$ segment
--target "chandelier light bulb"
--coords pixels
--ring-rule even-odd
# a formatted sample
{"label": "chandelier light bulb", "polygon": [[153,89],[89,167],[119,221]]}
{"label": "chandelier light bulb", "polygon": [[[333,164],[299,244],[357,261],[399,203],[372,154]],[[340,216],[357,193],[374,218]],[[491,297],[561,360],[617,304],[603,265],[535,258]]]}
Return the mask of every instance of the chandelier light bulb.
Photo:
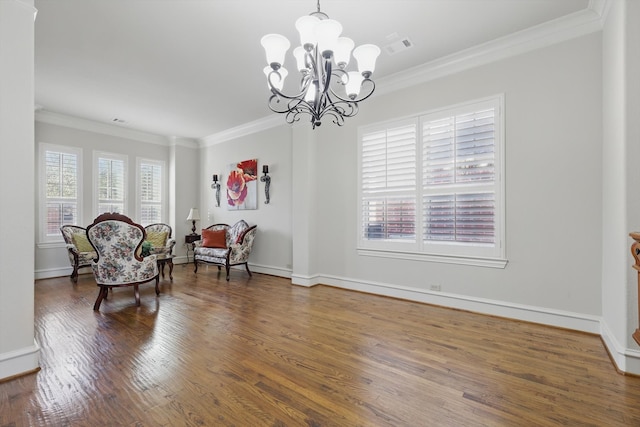
{"label": "chandelier light bulb", "polygon": [[286,51],[290,48],[290,41],[285,37],[278,34],[269,34],[262,37],[261,42],[266,54],[267,61],[273,68],[273,64],[280,66],[284,63]]}
{"label": "chandelier light bulb", "polygon": [[329,53],[334,51],[339,37],[342,31],[342,26],[338,21],[330,19],[319,20],[314,29],[317,41],[318,48],[323,55],[324,56],[328,57]]}
{"label": "chandelier light bulb", "polygon": [[361,73],[365,76],[370,75],[374,72],[376,60],[380,53],[381,52],[379,47],[375,45],[371,44],[365,44],[358,47],[354,49],[353,54],[358,63],[358,68]]}
{"label": "chandelier light bulb", "polygon": [[300,17],[296,22],[295,26],[300,35],[300,43],[306,49],[308,45],[312,48],[317,44],[317,40],[315,32],[315,26],[321,21],[317,17],[308,15]]}
{"label": "chandelier light bulb", "polygon": [[303,47],[299,46],[293,50],[293,54],[296,60],[297,68],[300,72],[307,71],[309,71],[308,70],[305,59],[305,51]]}
{"label": "chandelier light bulb", "polygon": [[305,97],[305,101],[309,103],[313,103],[315,99],[317,92],[317,83],[313,82],[311,82],[306,92]]}
{"label": "chandelier light bulb", "polygon": [[354,47],[354,43],[352,39],[345,37],[339,37],[337,40],[336,46],[334,50],[334,60],[336,64],[343,70],[349,64],[351,53]]}
{"label": "chandelier light bulb", "polygon": [[351,71],[347,73],[348,75],[347,81],[345,85],[345,89],[348,97],[351,99],[355,99],[359,94],[362,82],[364,80],[364,76],[360,72],[356,71]]}

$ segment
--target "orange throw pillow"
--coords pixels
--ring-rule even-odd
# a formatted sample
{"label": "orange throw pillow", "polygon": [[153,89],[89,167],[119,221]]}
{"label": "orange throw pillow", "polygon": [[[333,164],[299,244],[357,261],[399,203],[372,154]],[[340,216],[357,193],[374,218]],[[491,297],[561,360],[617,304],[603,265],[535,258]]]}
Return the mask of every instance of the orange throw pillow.
{"label": "orange throw pillow", "polygon": [[211,230],[203,229],[202,232],[203,247],[214,248],[226,248],[226,234],[225,230]]}

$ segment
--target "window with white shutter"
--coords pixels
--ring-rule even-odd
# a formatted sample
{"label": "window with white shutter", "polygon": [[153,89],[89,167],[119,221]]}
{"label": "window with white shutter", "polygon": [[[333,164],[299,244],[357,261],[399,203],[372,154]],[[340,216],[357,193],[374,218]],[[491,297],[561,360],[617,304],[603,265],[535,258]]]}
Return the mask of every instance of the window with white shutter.
{"label": "window with white shutter", "polygon": [[367,240],[416,242],[416,188],[417,184],[415,155],[417,127],[415,121],[366,134],[362,139],[361,152],[361,187],[362,191],[361,206],[361,233]]}
{"label": "window with white shutter", "polygon": [[122,155],[107,153],[95,153],[95,167],[96,173],[95,178],[96,186],[96,216],[103,213],[114,212],[126,214],[126,209],[127,163],[127,157]]}
{"label": "window with white shutter", "polygon": [[59,146],[42,143],[39,151],[40,163],[40,201],[39,205],[40,217],[39,233],[41,242],[47,242],[62,241],[60,226],[68,224],[75,225],[79,224],[81,202],[80,198],[81,194],[80,184],[82,151],[76,148]]}
{"label": "window with white shutter", "polygon": [[155,223],[163,222],[163,216],[164,209],[163,205],[164,199],[164,162],[144,159],[137,159],[137,186],[138,192],[137,217],[140,223],[144,226]]}
{"label": "window with white shutter", "polygon": [[409,258],[505,267],[503,182],[502,95],[488,99],[471,102],[424,114],[408,119],[359,128],[359,227],[358,248],[362,254],[399,256],[405,252]]}

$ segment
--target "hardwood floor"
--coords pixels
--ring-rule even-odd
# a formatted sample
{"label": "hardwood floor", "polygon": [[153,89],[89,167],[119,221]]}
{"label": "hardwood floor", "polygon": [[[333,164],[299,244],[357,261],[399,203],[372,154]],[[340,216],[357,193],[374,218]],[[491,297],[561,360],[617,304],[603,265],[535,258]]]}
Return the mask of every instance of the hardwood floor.
{"label": "hardwood floor", "polygon": [[66,277],[35,282],[36,336],[42,350],[40,371],[0,384],[0,426],[401,426],[640,426],[640,378],[617,374],[598,336],[321,286],[310,289],[291,285],[290,280],[257,274],[250,279],[244,271],[232,270],[230,283],[215,267],[203,268],[194,276],[192,266],[175,265],[173,282],[161,280],[161,295],[156,298],[153,284],[141,286],[141,307],[135,307],[132,288],[115,288],[96,313],[92,309],[98,290],[91,275],[81,275],[76,286]]}

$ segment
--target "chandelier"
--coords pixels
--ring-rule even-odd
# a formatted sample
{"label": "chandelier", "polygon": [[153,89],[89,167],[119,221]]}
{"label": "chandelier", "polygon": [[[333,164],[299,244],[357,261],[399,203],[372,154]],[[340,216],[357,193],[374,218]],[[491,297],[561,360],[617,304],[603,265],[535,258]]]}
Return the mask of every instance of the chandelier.
{"label": "chandelier", "polygon": [[[330,116],[335,124],[342,126],[345,118],[355,116],[358,112],[358,103],[368,98],[374,92],[375,84],[371,79],[380,50],[377,46],[370,44],[361,45],[355,48],[353,40],[346,37],[340,37],[342,26],[338,21],[331,19],[324,13],[320,11],[320,0],[317,1],[317,11],[298,19],[294,24],[300,35],[301,46],[296,47],[293,51],[298,70],[301,75],[299,93],[292,95],[287,95],[282,92],[287,71],[283,66],[286,52],[290,46],[289,40],[280,34],[267,34],[260,41],[265,50],[268,66],[264,68],[271,94],[268,103],[270,109],[277,113],[286,114],[286,121],[290,124],[300,120],[301,115],[310,114],[312,127],[320,126],[324,116]],[[358,65],[358,71],[346,71],[352,51]]]}

